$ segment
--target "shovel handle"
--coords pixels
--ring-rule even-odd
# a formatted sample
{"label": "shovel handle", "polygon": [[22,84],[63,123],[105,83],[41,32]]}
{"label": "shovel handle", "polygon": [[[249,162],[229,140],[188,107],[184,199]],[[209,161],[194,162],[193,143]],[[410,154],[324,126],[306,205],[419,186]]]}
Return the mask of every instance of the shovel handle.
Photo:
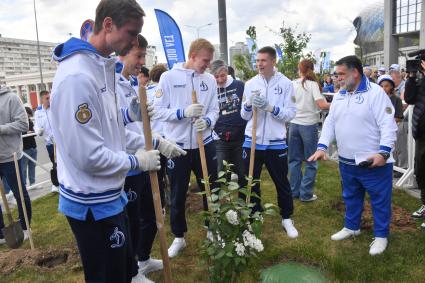
{"label": "shovel handle", "polygon": [[[163,265],[164,279],[165,283],[172,283],[171,267],[168,255],[167,243],[166,236],[163,214],[162,213],[162,207],[157,172],[155,171],[150,171],[149,173],[155,214],[158,233],[159,235],[161,256],[163,261]],[[139,97],[142,116],[143,131],[145,138],[146,150],[153,150],[152,136],[152,132],[151,128],[150,119],[147,112],[147,98],[146,89],[141,83],[139,86]]]}
{"label": "shovel handle", "polygon": [[248,192],[246,196],[246,203],[250,203],[252,188],[253,178],[254,164],[255,160],[256,140],[257,120],[257,109],[254,105],[253,107],[252,124],[252,138],[251,143],[250,158],[248,176],[248,184],[247,188]]}
{"label": "shovel handle", "polygon": [[[212,209],[210,203],[209,204],[211,197],[211,193],[209,181],[209,177],[208,172],[206,159],[205,148],[203,141],[202,132],[197,132],[197,140],[199,148],[199,153],[200,155],[202,172],[205,183],[204,185],[207,199],[207,203],[208,209],[212,213]],[[193,88],[192,93],[192,103],[194,104],[198,103],[196,91]]]}
{"label": "shovel handle", "polygon": [[21,178],[17,156],[16,152],[15,151],[13,155],[15,166],[16,174],[18,185],[21,200],[22,208],[27,229],[30,242],[31,250],[34,250],[34,245],[30,225],[27,213],[27,210],[23,194],[23,191],[21,182]]}
{"label": "shovel handle", "polygon": [[13,224],[13,220],[12,216],[8,203],[4,189],[3,184],[3,182],[0,182],[0,190],[4,206],[6,210],[6,214],[9,222],[11,226]]}

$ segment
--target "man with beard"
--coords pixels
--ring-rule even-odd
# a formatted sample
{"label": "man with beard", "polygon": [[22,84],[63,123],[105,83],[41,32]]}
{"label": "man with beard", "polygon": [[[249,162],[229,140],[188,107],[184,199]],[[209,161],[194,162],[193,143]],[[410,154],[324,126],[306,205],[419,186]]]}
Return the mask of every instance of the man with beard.
{"label": "man with beard", "polygon": [[331,142],[336,138],[339,156],[339,166],[342,179],[343,197],[346,207],[344,229],[332,235],[331,239],[337,241],[346,239],[360,234],[360,224],[365,192],[369,193],[374,219],[374,232],[375,238],[371,245],[369,253],[373,256],[382,253],[387,248],[391,213],[392,173],[394,160],[391,153],[396,139],[397,126],[394,117],[394,109],[390,100],[381,87],[369,81],[363,73],[362,62],[355,56],[347,56],[336,62],[336,69],[339,81],[342,89],[335,95],[327,118],[324,123],[317,150],[307,161],[314,161],[326,158],[326,150]]}

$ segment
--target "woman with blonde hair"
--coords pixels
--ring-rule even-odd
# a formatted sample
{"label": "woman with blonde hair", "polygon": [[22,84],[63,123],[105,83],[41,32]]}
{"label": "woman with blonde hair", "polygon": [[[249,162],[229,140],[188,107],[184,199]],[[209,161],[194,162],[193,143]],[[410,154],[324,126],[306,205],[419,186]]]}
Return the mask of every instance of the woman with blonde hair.
{"label": "woman with blonde hair", "polygon": [[[300,78],[293,82],[295,93],[295,102],[297,109],[295,118],[290,122],[289,129],[289,139],[288,146],[290,179],[290,183],[293,197],[298,198],[302,201],[307,202],[316,200],[317,196],[313,194],[313,190],[318,166],[316,162],[308,162],[307,159],[316,151],[318,139],[318,124],[320,120],[320,110],[329,109],[329,104],[321,93],[320,85],[314,71],[314,65],[310,60],[302,59],[298,66],[298,71]],[[305,161],[305,171],[303,177],[302,168],[302,162]]]}

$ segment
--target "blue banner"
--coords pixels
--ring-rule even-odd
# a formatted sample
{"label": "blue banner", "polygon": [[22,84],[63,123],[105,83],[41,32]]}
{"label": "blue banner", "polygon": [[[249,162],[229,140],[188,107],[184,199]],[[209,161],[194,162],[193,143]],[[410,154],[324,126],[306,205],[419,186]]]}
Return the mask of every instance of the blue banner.
{"label": "blue banner", "polygon": [[279,60],[283,60],[283,53],[279,45],[277,44],[275,44],[275,47]]}
{"label": "blue banner", "polygon": [[157,19],[159,27],[162,42],[169,69],[171,69],[175,63],[181,62],[185,62],[185,56],[182,38],[180,30],[178,26],[172,17],[167,13],[163,11],[158,9],[154,9]]}

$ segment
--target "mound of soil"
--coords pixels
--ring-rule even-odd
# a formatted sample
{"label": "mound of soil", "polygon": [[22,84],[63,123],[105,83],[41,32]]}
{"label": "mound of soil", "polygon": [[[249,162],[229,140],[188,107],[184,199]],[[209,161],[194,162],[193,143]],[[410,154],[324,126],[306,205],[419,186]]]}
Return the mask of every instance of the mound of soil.
{"label": "mound of soil", "polygon": [[35,250],[24,249],[16,249],[0,252],[0,273],[8,273],[18,268],[25,267],[35,267],[41,270],[49,270],[65,264],[72,266],[79,262],[79,254],[77,248],[70,248],[54,249],[50,248],[46,250],[34,249]]}
{"label": "mound of soil", "polygon": [[[411,217],[411,213],[403,208],[400,207],[393,204],[392,207],[392,217],[390,227],[390,231],[399,231],[404,232],[411,231],[415,231],[417,230],[415,221]],[[370,202],[365,201],[364,210],[362,216],[361,229],[368,230],[373,230],[373,217]],[[341,200],[332,204],[332,207],[342,213],[345,213],[345,204]]]}
{"label": "mound of soil", "polygon": [[186,210],[189,212],[199,212],[203,210],[203,200],[202,196],[197,194],[196,191],[199,191],[195,189],[193,190],[189,190],[189,192],[187,196],[186,205]]}

